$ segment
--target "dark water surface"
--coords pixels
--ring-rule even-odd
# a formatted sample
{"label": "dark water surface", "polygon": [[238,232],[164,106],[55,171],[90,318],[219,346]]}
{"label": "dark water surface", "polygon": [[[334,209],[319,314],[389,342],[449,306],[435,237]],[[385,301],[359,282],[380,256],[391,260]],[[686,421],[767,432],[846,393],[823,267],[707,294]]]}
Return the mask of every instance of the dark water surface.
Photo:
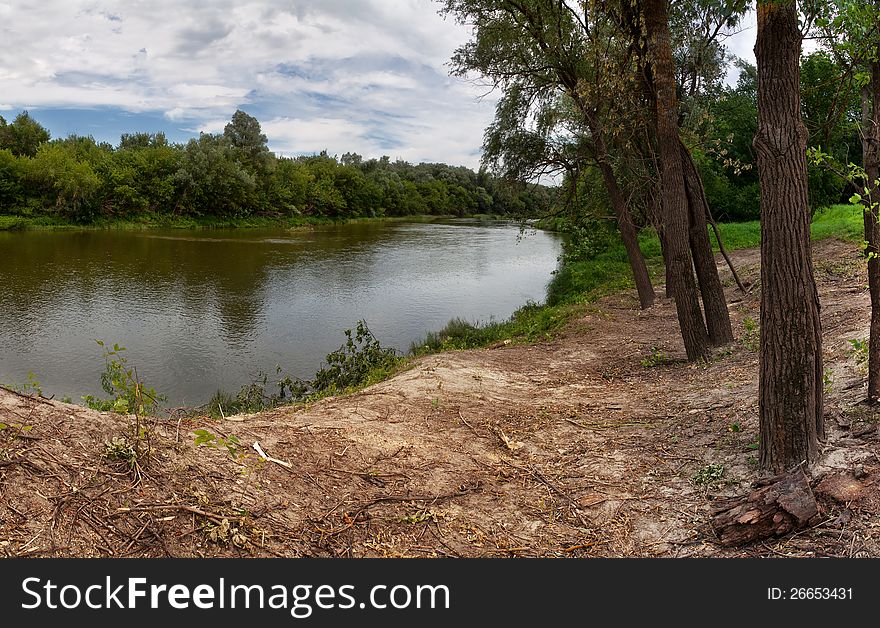
{"label": "dark water surface", "polygon": [[79,397],[87,393],[100,393],[101,351],[94,339],[124,345],[129,363],[136,366],[142,380],[168,396],[170,405],[201,404],[220,388],[235,392],[262,370],[273,374],[276,363],[294,377],[311,377],[329,353],[344,343],[343,331],[365,318],[381,344],[406,350],[412,342],[457,315],[470,321],[506,318],[529,299],[541,302],[561,248],[558,237],[547,232],[529,232],[518,242],[519,228],[513,224],[454,221],[445,223],[364,223],[291,231],[283,229],[240,230],[94,231],[0,232],[0,382],[22,384],[32,370],[46,395]]}

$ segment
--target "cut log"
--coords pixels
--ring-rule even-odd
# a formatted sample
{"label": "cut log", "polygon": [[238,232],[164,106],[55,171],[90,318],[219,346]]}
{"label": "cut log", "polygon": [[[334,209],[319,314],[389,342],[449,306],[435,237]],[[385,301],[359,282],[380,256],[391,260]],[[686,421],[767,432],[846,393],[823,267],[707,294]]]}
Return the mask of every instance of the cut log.
{"label": "cut log", "polygon": [[799,467],[796,471],[780,475],[755,485],[755,490],[744,496],[719,500],[712,510],[711,525],[721,545],[728,546],[739,546],[767,538],[783,536],[804,527],[818,512],[818,507],[803,470]]}

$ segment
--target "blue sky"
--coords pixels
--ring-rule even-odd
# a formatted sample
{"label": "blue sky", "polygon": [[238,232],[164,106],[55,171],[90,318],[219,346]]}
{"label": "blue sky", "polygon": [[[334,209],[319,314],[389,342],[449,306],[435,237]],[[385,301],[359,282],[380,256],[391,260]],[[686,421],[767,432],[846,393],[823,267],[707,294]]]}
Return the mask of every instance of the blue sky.
{"label": "blue sky", "polygon": [[[259,119],[274,151],[285,155],[355,151],[367,157],[388,156],[413,162],[432,161],[478,167],[483,131],[493,116],[495,100],[479,83],[449,76],[447,63],[454,49],[468,39],[468,29],[437,14],[438,3],[427,0],[214,0],[207,2],[183,2],[172,0],[0,0],[0,114],[9,119],[25,108],[58,138],[75,133],[116,144],[124,131],[164,131],[172,141],[183,141],[202,132],[220,132],[238,107]],[[750,58],[754,39],[754,27],[729,40],[731,51]]]}

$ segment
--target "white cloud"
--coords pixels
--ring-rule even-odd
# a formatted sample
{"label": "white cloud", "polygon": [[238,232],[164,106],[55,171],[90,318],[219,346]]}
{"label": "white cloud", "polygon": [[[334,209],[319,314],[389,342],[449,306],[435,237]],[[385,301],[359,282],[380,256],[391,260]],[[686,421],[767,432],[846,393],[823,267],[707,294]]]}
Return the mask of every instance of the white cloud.
{"label": "white cloud", "polygon": [[[754,52],[757,34],[757,18],[754,10],[750,10],[743,18],[737,32],[728,38],[724,43],[729,53],[753,65],[756,63]],[[803,53],[808,54],[815,51],[819,48],[818,40],[806,39],[803,42]],[[731,64],[725,81],[731,85],[735,85],[740,70]]]}
{"label": "white cloud", "polygon": [[493,101],[476,102],[477,91],[469,83],[447,77],[447,63],[455,47],[468,39],[468,29],[437,15],[439,4],[430,0],[216,0],[209,3],[183,3],[173,0],[44,0],[40,2],[0,3],[0,35],[5,43],[0,52],[0,93],[12,108],[29,108],[38,116],[39,107],[84,108],[106,106],[133,112],[160,112],[169,121],[185,123],[191,128],[206,128],[241,107],[258,115],[272,144],[298,153],[323,148],[339,152],[356,151],[369,157],[383,154],[418,155],[420,159],[477,165],[475,153],[493,113]]}

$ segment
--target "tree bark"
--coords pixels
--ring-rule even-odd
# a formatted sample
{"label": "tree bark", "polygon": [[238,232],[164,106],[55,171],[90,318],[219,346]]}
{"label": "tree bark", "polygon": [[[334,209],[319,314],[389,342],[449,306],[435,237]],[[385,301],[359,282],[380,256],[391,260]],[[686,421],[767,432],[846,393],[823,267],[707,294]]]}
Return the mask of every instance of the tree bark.
{"label": "tree bark", "polygon": [[778,471],[806,462],[814,463],[818,456],[818,440],[824,439],[822,342],[818,295],[814,277],[811,255],[806,154],[807,133],[801,114],[799,65],[802,39],[795,0],[761,0],[758,5],[758,29],[755,49],[758,73],[758,129],[753,143],[756,149],[761,192],[761,288],[759,393],[760,463],[762,468]]}
{"label": "tree bark", "polygon": [[776,536],[782,536],[803,527],[818,514],[818,506],[802,469],[798,467],[796,471],[778,476],[764,482],[748,495],[718,500],[712,508],[711,525],[722,546],[738,546]]}
{"label": "tree bark", "polygon": [[612,207],[616,217],[623,242],[633,274],[641,308],[648,309],[654,304],[655,295],[643,254],[638,243],[638,233],[612,167],[609,162],[603,134],[595,121],[591,120],[590,124],[595,152],[595,157],[609,195]]}
{"label": "tree bark", "polygon": [[872,61],[871,66],[871,82],[863,96],[863,107],[862,134],[863,162],[868,193],[865,198],[864,225],[865,240],[867,244],[865,253],[868,260],[868,282],[871,304],[871,317],[868,358],[868,402],[873,404],[880,401],[880,226],[878,226],[878,206],[880,198],[877,182],[880,177],[880,61]]}
{"label": "tree bark", "polygon": [[708,234],[708,224],[706,218],[709,210],[701,178],[689,150],[679,138],[681,158],[684,167],[686,190],[689,209],[689,239],[704,309],[706,324],[710,341],[713,346],[721,346],[732,342],[734,338],[726,300]]}
{"label": "tree bark", "polygon": [[709,340],[698,297],[689,244],[689,218],[684,169],[681,158],[677,119],[678,107],[674,69],[669,30],[667,0],[644,0],[643,9],[649,48],[652,56],[656,102],[656,128],[659,158],[661,166],[661,201],[666,242],[667,278],[676,306],[680,330],[688,360],[694,361],[706,358],[709,348]]}

